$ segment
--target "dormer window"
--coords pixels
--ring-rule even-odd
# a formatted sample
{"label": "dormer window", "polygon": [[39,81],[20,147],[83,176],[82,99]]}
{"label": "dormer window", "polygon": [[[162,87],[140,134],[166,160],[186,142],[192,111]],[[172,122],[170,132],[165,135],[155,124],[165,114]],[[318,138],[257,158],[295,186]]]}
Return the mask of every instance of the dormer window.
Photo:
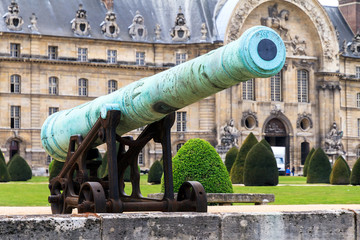
{"label": "dormer window", "polygon": [[81,36],[88,36],[90,33],[90,25],[88,21],[87,20],[86,12],[83,8],[83,5],[81,4],[80,3],[79,8],[76,13],[76,18],[74,18],[71,22],[71,26],[74,33]]}
{"label": "dormer window", "polygon": [[114,12],[107,12],[105,19],[100,25],[101,29],[103,33],[106,37],[114,38],[118,37],[119,33],[120,33],[120,29],[116,22],[116,16]]}
{"label": "dormer window", "polygon": [[12,0],[11,4],[8,7],[8,11],[4,16],[4,20],[8,29],[11,30],[16,31],[20,31],[22,30],[22,26],[24,22],[21,16],[19,16],[19,7],[15,0]]}
{"label": "dormer window", "polygon": [[179,13],[178,13],[176,18],[175,25],[172,29],[171,32],[171,36],[173,41],[187,41],[190,37],[190,31],[186,24],[186,21],[183,13],[181,7],[179,7]]}
{"label": "dormer window", "polygon": [[141,16],[139,11],[137,11],[136,14],[133,19],[133,23],[129,26],[129,34],[132,39],[137,41],[146,40],[147,34],[147,29],[145,25],[144,24],[144,19],[142,15]]}

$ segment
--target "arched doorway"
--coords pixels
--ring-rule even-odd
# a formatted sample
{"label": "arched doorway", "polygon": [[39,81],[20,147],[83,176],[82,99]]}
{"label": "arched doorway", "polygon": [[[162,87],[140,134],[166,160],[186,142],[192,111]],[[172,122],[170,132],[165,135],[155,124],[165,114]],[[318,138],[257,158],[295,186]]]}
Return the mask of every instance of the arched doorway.
{"label": "arched doorway", "polygon": [[18,145],[20,145],[18,141],[12,140],[10,143],[9,151],[10,155],[9,154],[10,160],[15,154],[19,153],[20,146]]}
{"label": "arched doorway", "polygon": [[271,146],[285,147],[285,152],[286,156],[285,161],[285,168],[290,167],[289,154],[289,135],[284,124],[281,120],[277,118],[273,118],[266,124],[264,134],[265,132],[265,138]]}

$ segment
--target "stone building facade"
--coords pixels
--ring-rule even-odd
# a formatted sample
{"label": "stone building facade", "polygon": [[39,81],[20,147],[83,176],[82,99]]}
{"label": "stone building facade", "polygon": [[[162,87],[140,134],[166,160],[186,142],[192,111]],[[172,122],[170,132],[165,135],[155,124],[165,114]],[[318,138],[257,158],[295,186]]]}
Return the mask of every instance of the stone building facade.
{"label": "stone building facade", "polygon": [[[236,141],[239,146],[251,131],[260,140],[265,138],[274,146],[286,146],[287,166],[293,167],[301,174],[306,155],[312,147],[324,147],[332,157],[341,153],[352,166],[360,154],[360,20],[359,13],[350,11],[351,7],[358,7],[357,0],[342,0],[339,7],[324,7],[316,0],[228,0],[162,1],[98,0],[82,2],[78,0],[37,1],[21,0],[8,0],[0,2],[0,12],[4,17],[0,24],[0,147],[7,160],[17,152],[28,161],[35,173],[41,174],[45,172],[50,159],[41,146],[40,133],[41,125],[51,113],[76,106],[118,89],[134,81],[157,73],[208,52],[236,39],[248,28],[257,25],[265,25],[277,31],[284,40],[287,50],[286,64],[280,73],[268,79],[253,79],[235,86],[178,111],[172,133],[172,154],[189,139],[197,137],[205,139],[215,147],[221,147],[224,127],[229,122],[236,131]],[[148,169],[153,161],[161,158],[161,146],[152,142],[145,147],[139,158],[140,166]],[[341,145],[329,145],[327,139],[334,123],[336,123],[336,134]],[[135,137],[140,134],[140,129],[128,133]]]}

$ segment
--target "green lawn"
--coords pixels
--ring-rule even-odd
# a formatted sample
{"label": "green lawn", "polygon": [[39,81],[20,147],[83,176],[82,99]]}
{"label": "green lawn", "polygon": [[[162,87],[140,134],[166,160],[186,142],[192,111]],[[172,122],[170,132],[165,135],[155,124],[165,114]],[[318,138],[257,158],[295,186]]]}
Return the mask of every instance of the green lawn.
{"label": "green lawn", "polygon": [[[279,179],[279,186],[271,187],[247,187],[234,185],[234,193],[264,193],[275,194],[275,202],[271,204],[281,205],[304,204],[360,204],[360,186],[337,186],[325,184],[317,185],[306,184],[306,178],[302,177],[285,177],[281,176]],[[18,182],[0,183],[0,206],[49,206],[47,200],[49,193],[47,179],[46,177],[32,177],[34,178],[26,182]],[[147,184],[147,175],[141,177],[141,186],[142,194],[145,196],[150,193],[155,193],[160,192],[160,185],[151,185]],[[126,185],[126,192],[130,194],[131,187],[128,182]]]}

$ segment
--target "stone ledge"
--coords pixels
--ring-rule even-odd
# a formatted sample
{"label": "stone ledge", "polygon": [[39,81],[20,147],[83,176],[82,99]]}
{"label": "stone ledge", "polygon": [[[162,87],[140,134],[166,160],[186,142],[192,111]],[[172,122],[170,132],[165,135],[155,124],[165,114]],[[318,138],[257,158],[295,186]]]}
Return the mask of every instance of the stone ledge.
{"label": "stone ledge", "polygon": [[[241,194],[219,193],[207,193],[207,199],[208,203],[230,204],[231,203],[255,203],[255,205],[264,205],[270,202],[274,202],[276,197],[272,194]],[[157,199],[162,199],[164,194],[162,193],[157,193],[155,194],[148,194],[149,199],[150,198]],[[175,194],[175,199],[177,195],[178,194]]]}

